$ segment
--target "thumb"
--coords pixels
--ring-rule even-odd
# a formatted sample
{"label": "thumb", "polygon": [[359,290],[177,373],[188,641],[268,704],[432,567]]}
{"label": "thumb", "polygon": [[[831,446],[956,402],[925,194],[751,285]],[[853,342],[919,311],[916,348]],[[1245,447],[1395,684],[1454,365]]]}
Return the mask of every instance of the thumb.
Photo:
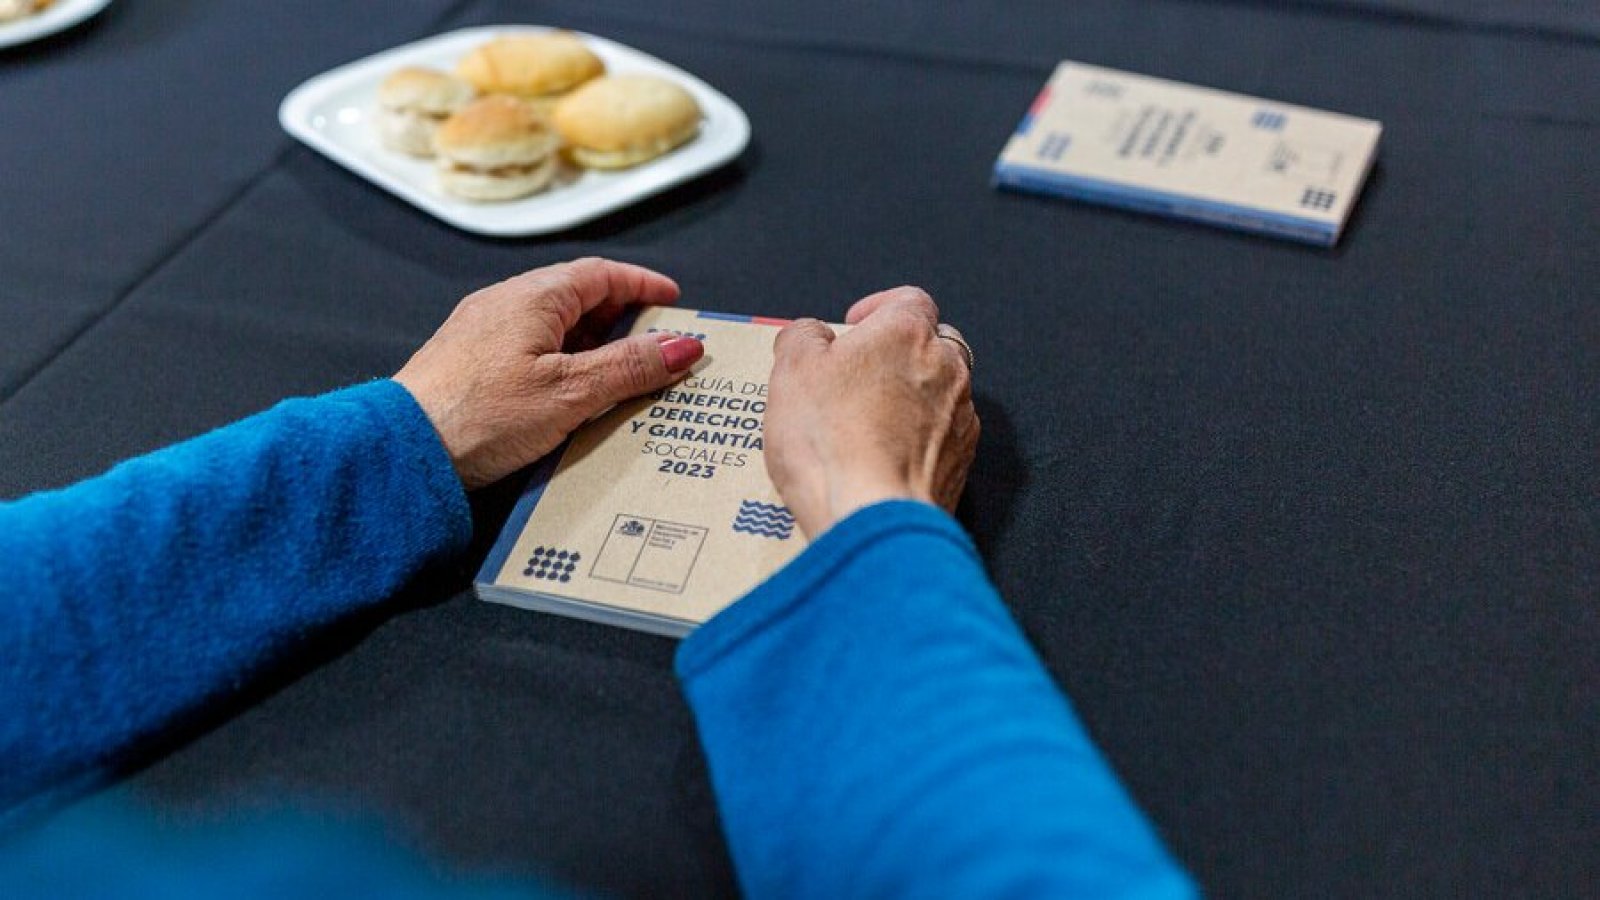
{"label": "thumb", "polygon": [[671,385],[704,355],[704,345],[696,339],[663,333],[631,336],[591,350],[566,357],[565,387],[573,404],[586,419],[620,402]]}

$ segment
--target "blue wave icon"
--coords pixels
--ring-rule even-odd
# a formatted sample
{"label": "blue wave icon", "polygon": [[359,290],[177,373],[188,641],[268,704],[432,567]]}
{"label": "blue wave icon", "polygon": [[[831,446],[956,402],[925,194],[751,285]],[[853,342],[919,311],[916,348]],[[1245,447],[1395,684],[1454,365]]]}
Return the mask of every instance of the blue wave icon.
{"label": "blue wave icon", "polygon": [[795,523],[794,517],[786,507],[752,500],[743,500],[732,524],[732,531],[780,540],[787,540],[792,536]]}

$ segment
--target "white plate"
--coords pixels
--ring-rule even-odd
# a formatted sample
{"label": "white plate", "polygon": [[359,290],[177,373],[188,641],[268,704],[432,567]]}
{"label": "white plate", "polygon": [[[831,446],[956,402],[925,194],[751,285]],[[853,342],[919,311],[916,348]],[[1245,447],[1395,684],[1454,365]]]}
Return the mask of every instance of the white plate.
{"label": "white plate", "polygon": [[0,48],[26,43],[67,29],[98,13],[109,4],[111,0],[58,0],[42,12],[0,24]]}
{"label": "white plate", "polygon": [[716,168],[737,157],[749,142],[750,128],[746,115],[734,102],[691,74],[642,52],[598,36],[578,34],[605,63],[609,72],[649,73],[669,78],[687,89],[698,102],[704,115],[700,136],[670,153],[635,168],[613,172],[567,170],[545,191],[524,199],[495,203],[474,203],[453,198],[439,189],[431,161],[418,160],[382,147],[371,122],[379,83],[397,68],[415,64],[449,71],[472,49],[496,36],[511,33],[537,33],[551,29],[530,26],[495,26],[459,30],[386,51],[316,76],[291,92],[280,105],[279,121],[290,134],[354,172],[446,222],[470,232],[494,236],[518,236],[544,234],[582,224]]}

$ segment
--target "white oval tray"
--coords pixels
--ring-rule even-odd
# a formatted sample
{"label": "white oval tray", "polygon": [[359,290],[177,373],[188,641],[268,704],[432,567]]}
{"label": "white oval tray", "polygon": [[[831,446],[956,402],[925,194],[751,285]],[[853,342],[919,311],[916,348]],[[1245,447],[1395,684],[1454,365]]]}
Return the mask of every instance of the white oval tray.
{"label": "white oval tray", "polygon": [[703,111],[702,130],[696,139],[657,159],[631,169],[612,172],[565,170],[547,190],[524,199],[495,203],[474,203],[450,197],[438,187],[432,161],[419,160],[383,148],[374,132],[372,121],[379,84],[395,69],[412,64],[450,71],[473,48],[501,34],[548,32],[544,27],[509,25],[457,30],[379,53],[318,75],[291,91],[279,108],[280,123],[291,135],[359,175],[453,226],[479,234],[504,237],[546,234],[579,225],[646,198],[736,159],[750,141],[750,124],[745,114],[733,101],[690,73],[628,46],[595,35],[577,33],[614,73],[650,73],[674,80],[694,96]]}

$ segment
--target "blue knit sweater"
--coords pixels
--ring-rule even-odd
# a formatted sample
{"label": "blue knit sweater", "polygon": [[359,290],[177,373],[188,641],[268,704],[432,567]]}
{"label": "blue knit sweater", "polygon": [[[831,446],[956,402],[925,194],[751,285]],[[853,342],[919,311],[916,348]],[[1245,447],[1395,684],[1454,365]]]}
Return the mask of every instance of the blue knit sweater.
{"label": "blue knit sweater", "polygon": [[[276,407],[192,441],[124,463],[88,483],[0,505],[0,814],[13,825],[0,844],[0,881],[26,894],[170,895],[177,886],[226,888],[231,896],[360,885],[362,895],[463,896],[490,889],[435,881],[430,869],[372,840],[306,840],[302,831],[277,825],[156,840],[149,821],[69,811],[38,825],[37,816],[102,781],[123,753],[208,703],[223,702],[233,686],[318,626],[381,604],[420,569],[463,548],[471,532],[467,503],[435,431],[405,389],[390,380]],[[894,501],[862,510],[825,534],[788,568],[683,641],[676,666],[699,727],[738,878],[751,896],[1189,896],[1194,890],[1112,775],[987,582],[971,543],[950,518],[928,505]],[[91,846],[100,865],[78,864]]]}

